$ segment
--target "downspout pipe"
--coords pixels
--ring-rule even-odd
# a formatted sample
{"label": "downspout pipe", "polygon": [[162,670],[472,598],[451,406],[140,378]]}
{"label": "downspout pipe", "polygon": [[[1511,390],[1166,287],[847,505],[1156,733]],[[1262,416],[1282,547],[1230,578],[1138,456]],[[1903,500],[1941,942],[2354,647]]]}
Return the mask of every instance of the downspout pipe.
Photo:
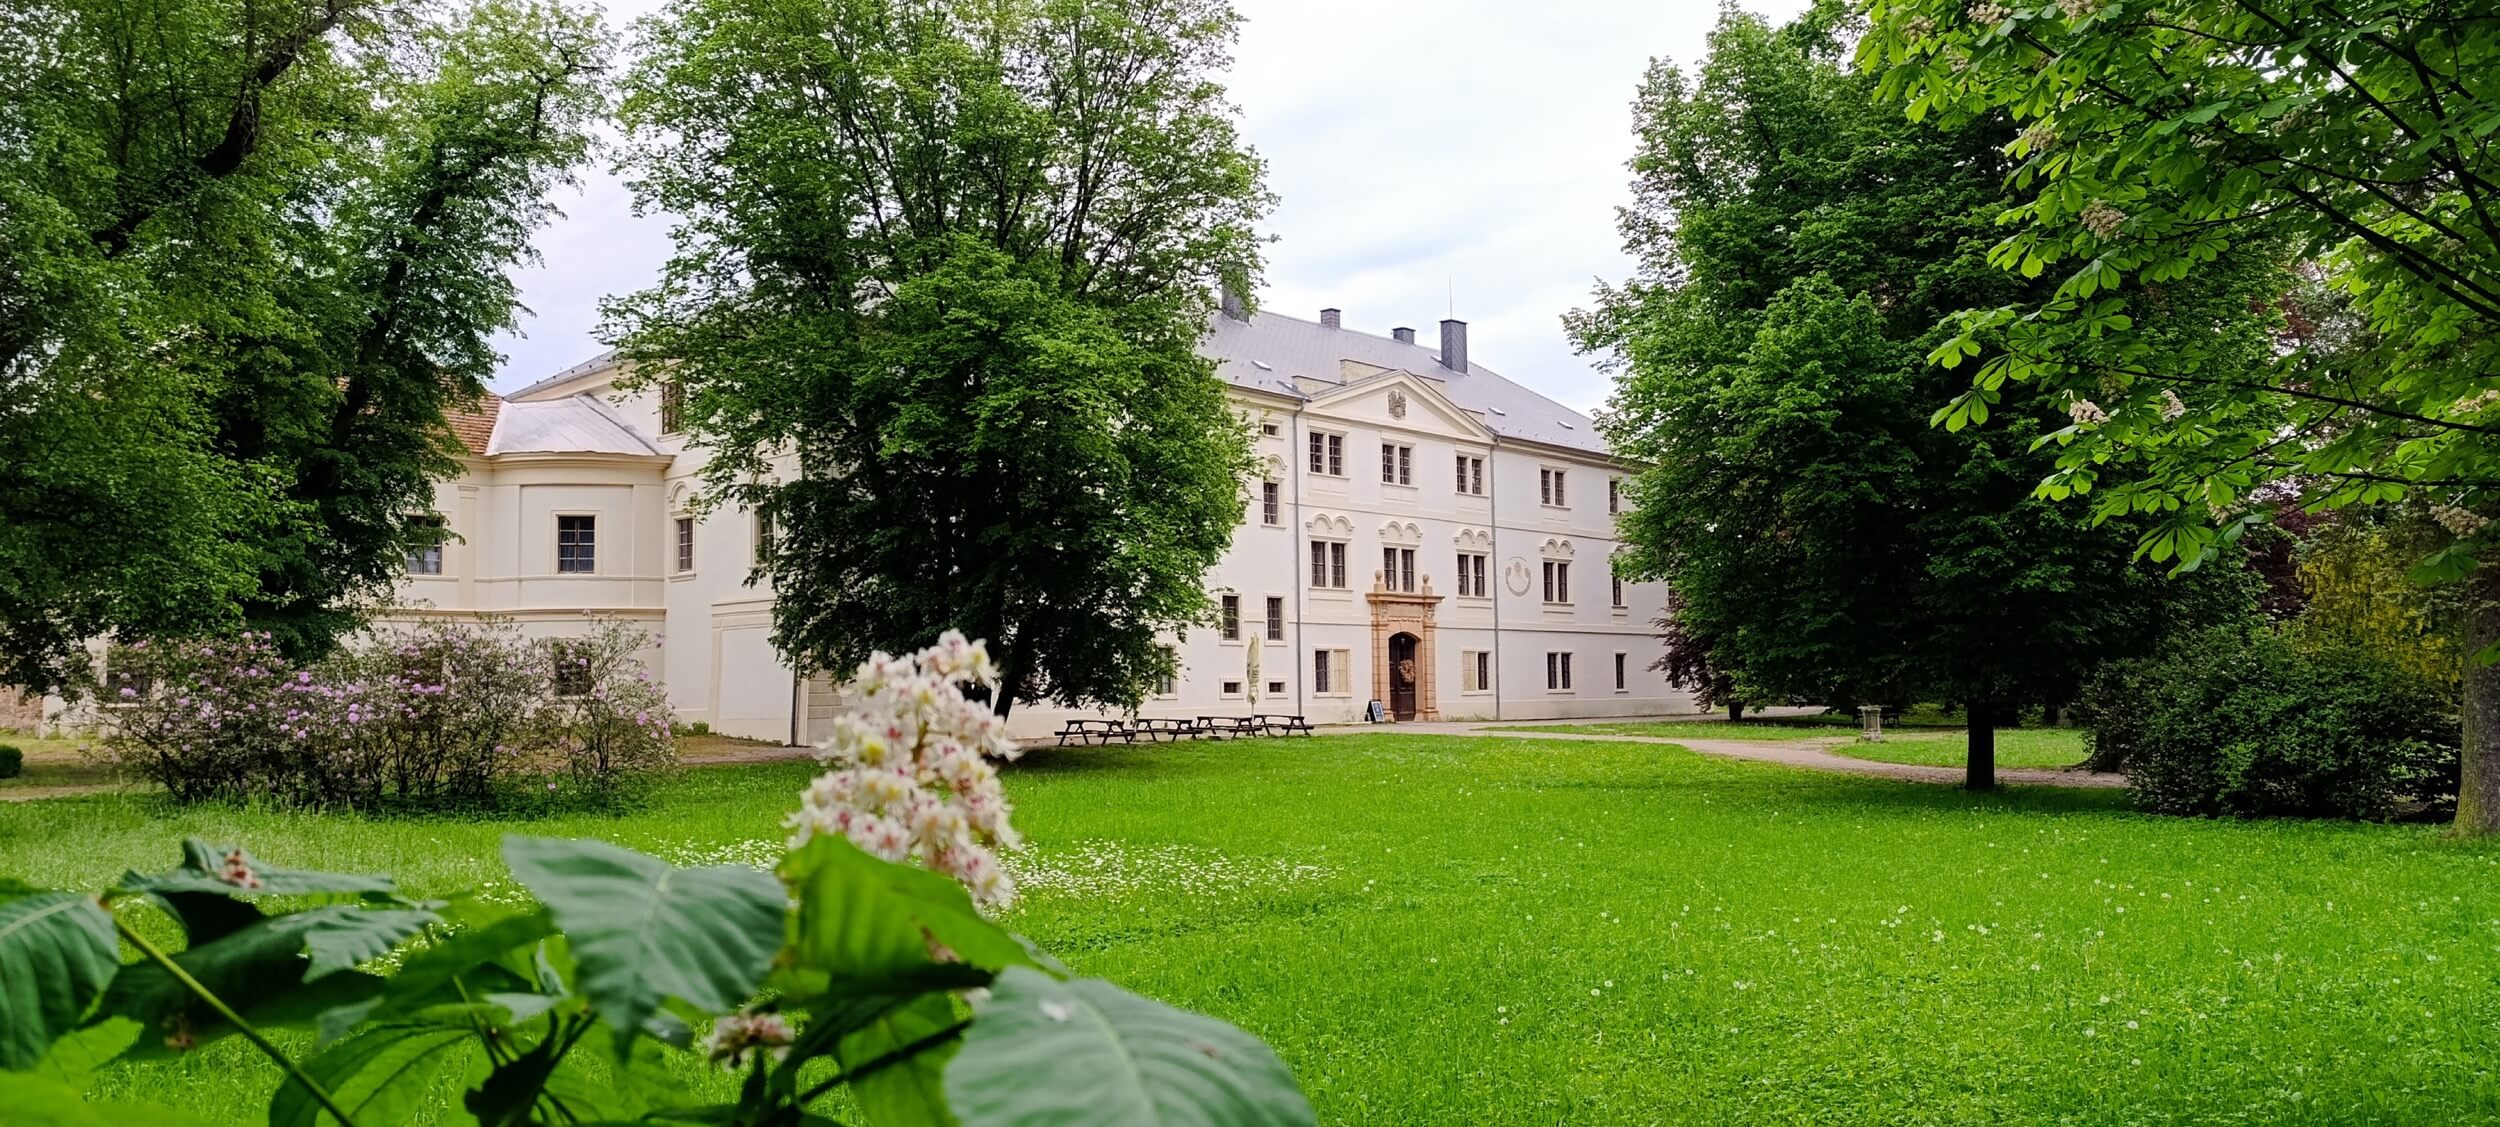
{"label": "downspout pipe", "polygon": [[[1489,563],[1500,574],[1500,532],[1498,507],[1501,439],[1498,433],[1493,433],[1488,458],[1492,472],[1488,474]],[[1497,579],[1493,584],[1493,619],[1492,662],[1494,669],[1494,720],[1503,720],[1503,703],[1507,690],[1501,657],[1502,615],[1502,599],[1507,581]]]}
{"label": "downspout pipe", "polygon": [[1304,584],[1302,576],[1302,543],[1297,530],[1302,528],[1302,418],[1309,399],[1305,396],[1298,400],[1292,414],[1288,455],[1286,459],[1287,479],[1292,488],[1292,523],[1288,530],[1289,579],[1294,601],[1294,615],[1290,646],[1297,669],[1292,681],[1295,687],[1296,713],[1308,717],[1306,702],[1310,669],[1303,666]]}

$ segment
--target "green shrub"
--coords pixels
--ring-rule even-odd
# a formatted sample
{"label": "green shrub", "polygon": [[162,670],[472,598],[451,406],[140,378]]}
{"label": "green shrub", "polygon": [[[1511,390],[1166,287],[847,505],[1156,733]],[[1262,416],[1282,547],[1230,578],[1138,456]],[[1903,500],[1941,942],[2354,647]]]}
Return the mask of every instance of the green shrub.
{"label": "green shrub", "polygon": [[21,775],[23,768],[23,750],[16,746],[0,743],[0,778],[13,778]]}
{"label": "green shrub", "polygon": [[2127,771],[2132,800],[2144,810],[2181,815],[2306,816],[2382,819],[2417,808],[2433,814],[2453,808],[2457,786],[2459,726],[2452,706],[2437,684],[2347,641],[2291,637],[2276,630],[2224,628],[2190,636],[2152,658],[2112,664],[2086,687],[2083,704],[2097,763]]}

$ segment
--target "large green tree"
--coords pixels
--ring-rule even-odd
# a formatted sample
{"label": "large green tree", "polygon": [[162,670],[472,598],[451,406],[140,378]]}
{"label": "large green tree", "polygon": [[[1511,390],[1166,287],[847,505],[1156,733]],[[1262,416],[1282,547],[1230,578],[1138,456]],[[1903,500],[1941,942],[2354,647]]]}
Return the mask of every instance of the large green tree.
{"label": "large green tree", "polygon": [[[1845,64],[1853,21],[1829,4],[1780,29],[1740,12],[1724,16],[1696,73],[1657,64],[1636,101],[1635,197],[1621,224],[1641,272],[1574,320],[1582,342],[1621,365],[1606,430],[1620,451],[1650,466],[1631,484],[1635,505],[1622,526],[1632,568],[1670,583],[1678,601],[1676,639],[1734,678],[1738,697],[1894,704],[1941,698],[1965,704],[1970,718],[1969,786],[1993,785],[1993,730],[2024,705],[2066,703],[2097,662],[2148,648],[2168,617],[2195,612],[2128,558],[2129,534],[2030,496],[2049,463],[2030,443],[2067,420],[2059,405],[2038,398],[2000,404],[2000,427],[1951,434],[1928,423],[1950,379],[1924,362],[1945,312],[2023,299],[2034,286],[1988,265],[1993,219],[2006,207],[2007,126],[1978,119],[1953,132],[1919,129],[1873,99],[1873,82]],[[2232,332],[2251,351],[2265,342],[2243,306],[2182,293],[2173,331]]]}
{"label": "large green tree", "polygon": [[505,268],[522,256],[549,189],[582,155],[603,99],[596,76],[606,47],[592,17],[537,0],[486,0],[452,9],[351,0],[37,0],[0,16],[0,422],[0,682],[49,689],[77,679],[85,640],[248,627],[269,630],[296,652],[321,650],[387,590],[439,477],[454,471],[443,410],[479,394],[495,360],[487,341],[513,321],[514,293]]}
{"label": "large green tree", "polygon": [[[2423,582],[2466,581],[2466,726],[2458,829],[2500,832],[2500,560],[2500,442],[2500,158],[2500,10],[2451,0],[2065,0],[2049,3],[1878,0],[1860,58],[1910,114],[1945,124],[2010,112],[2024,128],[2008,149],[2020,194],[1995,257],[2003,267],[2055,283],[2051,293],[2012,303],[1975,303],[1934,356],[1949,367],[1969,362],[1974,375],[1942,416],[1952,426],[1972,422],[2003,395],[2050,395],[2078,405],[2078,423],[2055,434],[2062,453],[2040,490],[2049,497],[2089,494],[2098,515],[2156,514],[2141,548],[2150,558],[2195,563],[2267,518],[2273,507],[2248,500],[2266,486],[2296,489],[2312,509],[2406,501],[2429,506],[2448,536],[2416,572]],[[2289,232],[2358,316],[2357,331],[2288,341],[2270,367],[2249,372],[2215,364],[2208,350],[2148,339],[2127,306],[2201,276],[2231,248]]]}
{"label": "large green tree", "polygon": [[1236,16],[1222,0],[701,0],[642,26],[644,57],[627,81],[628,165],[644,203],[683,217],[660,285],[612,305],[612,329],[647,380],[672,381],[694,443],[706,451],[706,502],[751,507],[777,531],[754,576],[776,590],[776,644],[807,668],[837,668],[876,649],[905,652],[950,626],[988,640],[1005,679],[995,702],[1132,703],[1171,660],[1156,638],[1206,615],[1204,577],[1241,521],[1249,437],[1197,345],[1223,283],[1246,288],[1259,264],[1253,225],[1269,203],[1217,76],[1235,36]]}

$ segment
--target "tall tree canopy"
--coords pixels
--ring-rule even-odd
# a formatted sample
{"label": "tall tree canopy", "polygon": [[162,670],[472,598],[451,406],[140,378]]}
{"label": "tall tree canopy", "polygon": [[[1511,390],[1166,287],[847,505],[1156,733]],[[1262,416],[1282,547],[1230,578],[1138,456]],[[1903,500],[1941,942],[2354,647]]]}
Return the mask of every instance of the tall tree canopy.
{"label": "tall tree canopy", "polygon": [[[2407,500],[2428,505],[2448,535],[2416,573],[2425,582],[2469,579],[2465,735],[2459,829],[2496,832],[2500,827],[2500,572],[2493,552],[2500,538],[2500,216],[2500,10],[2445,0],[2076,0],[2025,4],[1876,0],[1860,57],[1912,116],[1957,123],[2010,112],[2025,128],[2008,148],[2020,194],[1995,260],[2055,288],[2014,303],[1975,303],[1934,355],[1948,367],[1973,359],[1973,376],[1942,417],[1963,426],[2003,395],[2048,395],[2078,406],[2043,495],[2093,494],[2097,514],[2158,513],[2142,544],[2148,556],[2193,564],[2270,515],[2249,497],[2274,482],[2298,489],[2313,509]],[[2290,232],[2360,321],[2356,331],[2291,341],[2264,370],[2217,365],[2207,349],[2147,338],[2127,306],[2201,275],[2235,245]]]}
{"label": "tall tree canopy", "polygon": [[1246,289],[1259,264],[1253,225],[1270,203],[1220,84],[1237,18],[1222,0],[699,0],[643,26],[645,56],[627,80],[628,164],[644,204],[684,217],[660,285],[612,304],[611,327],[646,378],[674,381],[686,429],[707,453],[706,500],[752,507],[777,530],[756,575],[776,589],[776,644],[807,668],[837,668],[875,649],[912,650],[949,626],[988,640],[1003,670],[1002,712],[1018,700],[1129,704],[1171,661],[1156,636],[1207,614],[1203,580],[1241,518],[1250,444],[1208,361],[1197,355],[1218,280]]}
{"label": "tall tree canopy", "polygon": [[[1981,119],[1949,132],[1912,127],[1844,65],[1853,24],[1829,4],[1780,29],[1742,12],[1724,15],[1697,73],[1655,65],[1636,104],[1635,198],[1621,224],[1641,272],[1573,321],[1584,347],[1613,354],[1621,373],[1605,426],[1620,451],[1650,466],[1631,485],[1635,506],[1622,527],[1633,569],[1669,581],[1677,599],[1676,644],[1701,650],[1743,698],[1897,704],[1937,697],[1966,704],[1972,725],[1970,785],[1991,785],[1993,728],[2021,705],[2066,702],[2098,661],[2147,648],[2184,594],[2129,562],[2130,534],[2030,496],[2049,463],[2030,443],[2066,420],[2058,405],[2038,398],[2001,403],[1997,428],[1949,434],[1928,421],[1953,379],[1924,362],[1945,312],[2023,300],[2034,287],[1986,262],[1994,219],[2006,207],[2007,127]],[[2266,338],[2228,294],[2178,294],[2166,321],[2175,333],[2226,331],[2252,351]]]}
{"label": "tall tree canopy", "polygon": [[504,270],[523,255],[549,189],[583,153],[603,100],[595,77],[605,48],[593,17],[537,0],[487,0],[455,10],[354,0],[38,0],[0,12],[0,663],[0,683],[50,689],[76,679],[86,639],[258,627],[298,652],[322,649],[390,584],[439,476],[454,471],[443,409],[479,394],[495,360],[488,339],[513,322],[514,292]]}

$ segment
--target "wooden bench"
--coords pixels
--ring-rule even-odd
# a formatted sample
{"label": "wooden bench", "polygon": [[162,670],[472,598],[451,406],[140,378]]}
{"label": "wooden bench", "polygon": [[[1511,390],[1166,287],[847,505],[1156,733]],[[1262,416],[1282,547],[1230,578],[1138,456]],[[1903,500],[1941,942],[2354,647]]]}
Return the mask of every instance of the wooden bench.
{"label": "wooden bench", "polygon": [[1065,722],[1058,734],[1058,746],[1064,746],[1073,737],[1083,746],[1099,742],[1106,745],[1116,739],[1134,744],[1135,734],[1122,720],[1071,719]]}
{"label": "wooden bench", "polygon": [[1144,737],[1151,742],[1177,741],[1198,736],[1199,731],[1195,721],[1175,718],[1140,718],[1133,726],[1134,735]]}
{"label": "wooden bench", "polygon": [[1196,726],[1203,737],[1217,739],[1248,737],[1260,735],[1260,728],[1256,721],[1248,717],[1199,716],[1196,720]]}
{"label": "wooden bench", "polygon": [[1315,735],[1313,727],[1301,714],[1260,714],[1252,718],[1267,735],[1283,736],[1298,733],[1308,736]]}

